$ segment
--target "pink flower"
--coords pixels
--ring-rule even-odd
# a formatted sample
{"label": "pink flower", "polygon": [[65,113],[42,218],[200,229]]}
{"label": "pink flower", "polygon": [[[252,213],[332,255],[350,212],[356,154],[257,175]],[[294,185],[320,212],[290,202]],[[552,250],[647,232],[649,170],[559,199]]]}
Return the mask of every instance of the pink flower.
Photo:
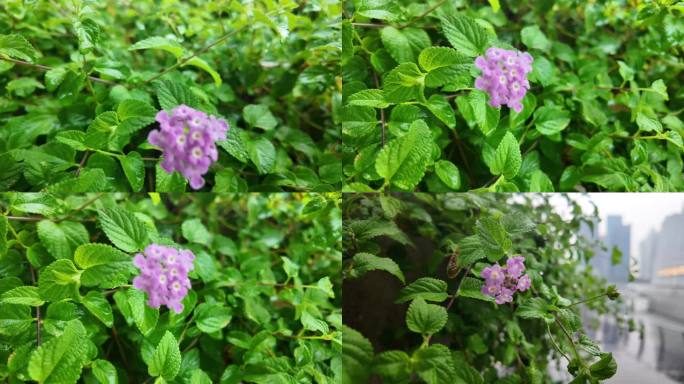
{"label": "pink flower", "polygon": [[498,264],[494,264],[493,266],[485,268],[482,272],[481,277],[485,278],[488,284],[500,284],[504,281],[505,277],[505,272]]}
{"label": "pink flower", "polygon": [[481,277],[485,279],[485,283],[481,290],[482,294],[494,298],[497,304],[502,304],[512,302],[515,292],[528,290],[532,282],[527,274],[520,276],[525,269],[524,256],[516,256],[507,260],[506,267],[502,268],[498,263],[486,268],[481,272]]}
{"label": "pink flower", "polygon": [[518,291],[523,291],[523,292],[530,288],[531,284],[531,281],[528,275],[524,275],[522,276],[521,276],[517,283],[516,287]]}
{"label": "pink flower", "polygon": [[520,256],[516,256],[507,260],[507,271],[512,277],[517,278],[524,272],[525,268],[524,261],[524,257]]}
{"label": "pink flower", "polygon": [[522,111],[522,106],[521,102],[530,86],[527,78],[527,74],[532,71],[532,67],[533,57],[527,53],[523,53],[494,47],[488,49],[484,57],[482,56],[477,57],[475,61],[475,66],[481,70],[482,74],[475,80],[475,87],[488,93],[490,97],[490,105],[494,107],[498,107],[504,104],[518,112]]}
{"label": "pink flower", "polygon": [[151,131],[148,136],[149,143],[160,147],[163,152],[163,159],[161,166],[165,171],[171,173],[178,170],[189,182],[192,189],[201,189],[205,182],[203,175],[207,173],[209,168],[218,158],[218,153],[215,143],[216,141],[225,140],[229,126],[225,121],[184,105],[179,105],[171,111],[170,115],[165,111],[160,111],[155,118],[160,125],[160,129]]}
{"label": "pink flower", "polygon": [[134,278],[133,285],[138,289],[144,291],[148,294],[148,305],[155,308],[165,305],[177,313],[183,312],[183,306],[181,302],[191,287],[191,283],[188,277],[188,272],[194,268],[193,261],[195,257],[190,250],[181,250],[156,244],[151,244],[145,248],[145,252],[136,254],[134,258],[134,264],[140,271],[140,275]]}

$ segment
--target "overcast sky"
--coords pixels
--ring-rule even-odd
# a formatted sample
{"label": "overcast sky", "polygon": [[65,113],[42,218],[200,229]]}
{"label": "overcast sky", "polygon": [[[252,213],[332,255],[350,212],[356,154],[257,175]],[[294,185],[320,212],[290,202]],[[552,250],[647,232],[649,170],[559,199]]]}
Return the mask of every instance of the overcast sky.
{"label": "overcast sky", "polygon": [[[570,194],[572,198],[581,203],[586,212],[591,212],[591,205],[587,201],[592,200],[598,207],[601,220],[599,232],[602,236],[605,232],[605,220],[608,215],[621,215],[624,223],[631,225],[631,257],[638,257],[639,245],[652,229],[659,230],[665,218],[670,215],[684,211],[684,193],[592,193],[590,194]],[[566,205],[560,199],[552,201],[559,203],[559,208]]]}

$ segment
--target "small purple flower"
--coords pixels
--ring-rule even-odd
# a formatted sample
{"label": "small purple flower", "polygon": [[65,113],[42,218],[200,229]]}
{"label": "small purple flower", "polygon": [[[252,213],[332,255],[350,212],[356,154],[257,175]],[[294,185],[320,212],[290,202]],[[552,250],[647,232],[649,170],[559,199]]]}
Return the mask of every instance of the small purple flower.
{"label": "small purple flower", "polygon": [[524,260],[524,256],[516,256],[507,260],[507,271],[511,276],[515,278],[519,278],[525,269]]}
{"label": "small purple flower", "polygon": [[504,287],[501,290],[496,296],[494,301],[498,304],[502,304],[512,302],[513,298],[513,295],[515,291]]}
{"label": "small purple flower", "polygon": [[165,111],[160,111],[155,118],[160,125],[160,130],[152,130],[148,136],[148,142],[159,147],[163,150],[163,159],[161,166],[165,171],[171,173],[178,170],[194,189],[201,189],[205,182],[203,175],[207,173],[210,165],[218,159],[218,153],[215,141],[225,140],[229,126],[225,121],[199,111],[185,105],[179,105],[171,111],[170,115]]}
{"label": "small purple flower", "polygon": [[493,266],[485,268],[481,273],[481,277],[485,278],[488,284],[494,284],[499,285],[504,281],[505,277],[505,273],[502,269],[498,264],[494,264]]}
{"label": "small purple flower", "polygon": [[486,280],[481,290],[482,294],[494,298],[497,304],[502,304],[512,302],[514,293],[519,291],[523,292],[530,288],[531,282],[528,274],[522,275],[525,270],[524,260],[524,256],[516,256],[507,260],[506,267],[503,268],[497,264],[484,268],[480,276]]}
{"label": "small purple flower", "polygon": [[527,273],[519,278],[516,288],[519,291],[523,291],[523,292],[530,288],[531,284],[531,281]]}
{"label": "small purple flower", "polygon": [[181,250],[156,244],[151,244],[145,248],[144,253],[137,253],[134,258],[134,264],[140,271],[140,275],[134,278],[133,285],[138,289],[144,291],[148,294],[148,305],[155,308],[165,305],[177,313],[181,313],[183,309],[182,301],[191,287],[191,283],[188,277],[188,272],[194,268],[193,261],[195,257],[190,250]]}
{"label": "small purple flower", "polygon": [[475,64],[482,71],[482,75],[477,78],[475,82],[475,87],[488,93],[490,97],[490,105],[494,107],[498,107],[504,104],[518,112],[522,111],[522,106],[521,102],[530,86],[527,78],[527,74],[532,71],[532,65],[533,60],[532,56],[525,52],[520,52],[492,47],[487,50],[485,56],[476,57]]}

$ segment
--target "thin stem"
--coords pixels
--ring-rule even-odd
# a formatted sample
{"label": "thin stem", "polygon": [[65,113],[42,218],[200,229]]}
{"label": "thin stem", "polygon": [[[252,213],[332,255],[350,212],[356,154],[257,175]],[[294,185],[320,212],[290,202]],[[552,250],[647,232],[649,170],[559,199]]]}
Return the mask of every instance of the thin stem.
{"label": "thin stem", "polygon": [[578,351],[573,340],[571,335],[570,334],[565,328],[558,318],[559,317],[555,317],[555,321],[559,326],[567,338],[571,345],[574,353],[575,358],[581,363],[583,364]]}
{"label": "thin stem", "polygon": [[29,222],[34,221],[39,221],[45,219],[42,217],[29,217],[11,216],[7,216],[5,217],[9,220],[20,221],[25,221]]}
{"label": "thin stem", "polygon": [[400,29],[406,28],[414,23],[432,12],[436,9],[443,5],[443,4],[447,2],[447,0],[442,0],[415,18],[405,24],[398,27]]}
{"label": "thin stem", "polygon": [[363,23],[352,23],[352,26],[360,27],[375,28],[383,28],[388,25],[382,24]]}
{"label": "thin stem", "polygon": [[556,342],[550,330],[548,323],[547,322],[546,327],[547,333],[553,345],[558,352],[570,362],[571,360],[560,348]]}
{"label": "thin stem", "polygon": [[607,295],[607,293],[604,293],[599,295],[586,299],[570,304],[569,307],[584,303],[600,298]]}
{"label": "thin stem", "polygon": [[470,265],[466,270],[456,289],[454,294],[452,295],[451,299],[445,308],[448,311],[454,303],[463,282],[468,275],[471,269]]}
{"label": "thin stem", "polygon": [[72,211],[66,216],[60,219],[56,220],[56,222],[59,222],[67,220],[73,216],[73,214],[81,211],[101,198],[105,193],[101,192],[102,193],[99,193],[94,197],[90,199]]}
{"label": "thin stem", "polygon": [[[0,60],[8,61],[16,64],[30,67],[38,69],[44,71],[49,71],[55,68],[37,64],[31,63],[26,61],[14,59],[10,58],[0,57]],[[90,80],[101,83],[111,85],[117,85],[114,82],[96,77],[92,76],[87,76]]]}
{"label": "thin stem", "polygon": [[[386,129],[385,116],[384,109],[380,109],[381,119],[381,142],[383,148],[386,140],[385,135],[386,137]],[[380,89],[380,86],[377,74],[373,72],[374,79],[376,86],[376,88]]]}
{"label": "thin stem", "polygon": [[[41,316],[41,306],[37,306],[36,309],[36,344],[38,347],[41,346],[42,341],[41,334],[41,325],[42,321]],[[36,286],[36,273],[32,265],[30,263],[29,266],[30,272],[33,285]]]}

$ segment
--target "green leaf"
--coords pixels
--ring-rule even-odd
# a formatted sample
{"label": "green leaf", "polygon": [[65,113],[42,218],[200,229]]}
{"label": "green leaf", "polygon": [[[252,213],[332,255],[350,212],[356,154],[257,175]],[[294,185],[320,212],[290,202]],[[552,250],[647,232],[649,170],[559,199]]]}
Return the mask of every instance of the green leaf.
{"label": "green leaf", "polygon": [[0,216],[0,259],[6,254],[8,249],[7,236],[8,228],[9,224],[8,220],[6,216]]}
{"label": "green leaf", "polygon": [[547,38],[537,25],[524,27],[521,31],[521,39],[524,45],[531,49],[537,49],[543,51],[548,51],[551,45],[550,41]]}
{"label": "green leaf", "polygon": [[667,92],[667,88],[663,80],[662,79],[658,79],[653,82],[650,87],[651,90],[656,93],[663,97],[666,101],[670,99]]}
{"label": "green leaf", "polygon": [[138,192],[142,190],[145,178],[145,166],[141,155],[135,151],[131,151],[124,156],[118,157],[125,175],[129,182],[133,191]]}
{"label": "green leaf", "polygon": [[189,241],[192,242],[205,245],[210,245],[212,238],[212,236],[204,225],[200,219],[190,219],[183,222],[181,228],[183,236]]}
{"label": "green leaf", "polygon": [[113,364],[106,360],[98,359],[91,363],[91,368],[93,375],[97,380],[101,384],[119,384],[118,375],[116,369]]}
{"label": "green leaf", "polygon": [[658,119],[649,117],[644,114],[640,112],[637,113],[636,122],[640,130],[648,132],[654,131],[660,133],[662,132],[663,128],[661,123]]}
{"label": "green leaf", "polygon": [[72,261],[68,259],[62,259],[54,262],[49,265],[43,270],[39,276],[38,287],[41,298],[46,301],[58,301],[64,299],[75,299],[79,297],[78,288],[80,284],[80,280],[81,272],[77,270]]}
{"label": "green leaf", "polygon": [[442,302],[448,297],[447,291],[447,283],[443,280],[428,277],[424,277],[416,280],[401,290],[395,302],[399,304],[419,298],[429,301]]}
{"label": "green leaf", "polygon": [[435,94],[430,97],[427,103],[422,104],[426,107],[441,121],[450,128],[454,128],[456,124],[456,120],[454,111],[451,106],[448,100],[443,96]]}
{"label": "green leaf", "polygon": [[7,35],[0,35],[0,56],[12,58],[33,62],[38,55],[38,53],[32,45],[22,36],[18,34],[11,34]]}
{"label": "green leaf", "polygon": [[13,304],[0,303],[0,335],[14,336],[22,334],[32,328],[34,319],[31,313],[31,309],[29,306]]}
{"label": "green leaf", "polygon": [[525,300],[518,308],[515,312],[515,315],[522,318],[531,319],[540,319],[544,320],[548,323],[552,323],[556,320],[553,314],[549,313],[548,304],[541,298],[537,297],[533,297]]}
{"label": "green leaf", "polygon": [[453,82],[455,78],[464,75],[471,77],[468,73],[469,69],[472,65],[472,59],[461,54],[452,48],[446,47],[428,47],[421,52],[418,59],[420,66],[428,73],[425,79],[425,85],[428,87],[439,87]]}
{"label": "green leaf", "polygon": [[310,309],[312,307],[305,307],[301,315],[300,320],[304,329],[309,330],[315,332],[319,332],[322,334],[329,334],[329,328],[328,324],[324,321],[318,318]]}
{"label": "green leaf", "polygon": [[404,63],[397,66],[386,75],[383,82],[383,91],[387,102],[394,103],[400,103],[424,98],[422,91],[425,79],[425,74],[421,72],[416,64],[412,63]]}
{"label": "green leaf", "polygon": [[543,171],[539,170],[535,170],[532,174],[530,182],[529,192],[554,192],[554,187],[552,182],[549,178]]}
{"label": "green leaf", "polygon": [[44,304],[44,301],[40,299],[38,288],[34,286],[22,286],[11,289],[0,296],[0,302],[8,304],[16,304],[34,306],[40,306]]}
{"label": "green leaf", "polygon": [[97,291],[90,291],[82,298],[81,302],[93,315],[108,327],[112,328],[113,322],[113,314],[111,306],[102,293]]}
{"label": "green leaf", "polygon": [[197,328],[204,333],[211,333],[219,331],[224,328],[230,323],[232,316],[232,311],[230,308],[217,304],[201,303],[195,309],[195,316]]}
{"label": "green leaf", "polygon": [[495,13],[499,11],[500,9],[500,4],[499,0],[488,0],[489,3],[492,9]]}
{"label": "green leaf", "polygon": [[28,368],[29,377],[34,380],[42,384],[51,384],[76,383],[80,376],[83,365],[88,361],[87,348],[90,342],[83,324],[78,320],[72,320],[67,322],[62,334],[45,342],[31,353]]}
{"label": "green leaf", "polygon": [[272,130],[278,125],[277,121],[266,105],[258,104],[252,104],[244,107],[243,110],[243,116],[246,122],[252,127],[257,127],[262,128],[268,131]]}
{"label": "green leaf", "polygon": [[124,209],[116,207],[117,208],[102,209],[98,211],[98,218],[103,230],[111,242],[117,247],[126,252],[133,252],[142,250],[147,245],[149,241],[146,227],[135,215]]}
{"label": "green leaf", "polygon": [[568,112],[556,106],[544,106],[537,109],[534,114],[535,127],[541,134],[549,136],[555,135],[565,129],[569,125],[570,120]]}
{"label": "green leaf", "polygon": [[184,50],[181,44],[175,41],[166,38],[155,36],[137,42],[129,48],[129,50],[152,49],[157,49],[166,51],[174,55],[178,59],[182,57],[184,53]]}
{"label": "green leaf", "polygon": [[480,90],[473,90],[468,97],[469,104],[472,109],[474,120],[481,131],[486,135],[488,135],[497,128],[500,117],[500,108],[491,107],[487,101],[487,94]]}
{"label": "green leaf", "polygon": [[439,305],[429,304],[423,299],[419,297],[412,301],[409,307],[406,317],[407,326],[411,331],[425,335],[437,333],[443,328],[446,323],[448,316],[445,308]]}
{"label": "green leaf", "polygon": [[348,97],[348,101],[349,105],[370,107],[384,109],[391,105],[386,101],[382,90],[376,89],[366,89],[358,92]]}
{"label": "green leaf", "polygon": [[181,361],[181,356],[178,344],[173,335],[167,330],[153,353],[150,361],[148,365],[148,372],[150,375],[155,377],[160,376],[167,380],[171,380],[176,377],[180,369]]}
{"label": "green leaf", "polygon": [[505,229],[498,219],[487,217],[481,217],[476,224],[476,232],[480,242],[489,260],[496,263],[512,246],[512,242]]}
{"label": "green leaf", "polygon": [[617,364],[612,354],[613,353],[605,353],[601,355],[600,360],[590,366],[590,371],[592,378],[602,380],[608,379],[614,376],[617,371]]}
{"label": "green leaf", "polygon": [[632,68],[624,62],[620,60],[617,61],[618,65],[619,72],[625,83],[634,79],[635,72],[633,68]]}
{"label": "green leaf", "polygon": [[139,290],[131,288],[127,290],[126,295],[127,301],[131,315],[137,327],[143,335],[147,335],[155,329],[159,318],[159,310],[150,307],[146,302],[145,297],[145,293]]}
{"label": "green leaf", "polygon": [[401,382],[409,379],[412,372],[411,367],[412,364],[411,359],[405,352],[396,350],[397,351],[386,351],[377,355],[373,363],[373,372],[388,378],[393,379],[393,382]]}
{"label": "green leaf", "polygon": [[481,242],[479,236],[473,235],[464,238],[460,240],[459,244],[460,250],[460,255],[457,260],[457,264],[459,268],[463,268],[468,266],[478,261],[487,257],[484,251],[484,247]]}
{"label": "green leaf", "polygon": [[195,369],[191,375],[190,384],[212,384],[212,381],[210,377],[207,373],[200,369]]}
{"label": "green leaf", "polygon": [[399,30],[391,26],[387,26],[381,29],[380,36],[384,46],[392,57],[397,63],[414,62],[415,58],[408,38]]}
{"label": "green leaf", "polygon": [[490,296],[482,294],[483,281],[469,276],[465,276],[460,284],[458,292],[458,297],[467,297],[480,300],[493,302],[495,300]]}
{"label": "green leaf", "polygon": [[349,225],[359,241],[361,242],[370,240],[380,236],[386,236],[404,245],[410,245],[411,241],[405,233],[398,227],[394,221],[389,221],[377,219],[370,219],[368,220],[357,220],[350,223]]}
{"label": "green leaf", "polygon": [[435,172],[441,181],[451,189],[456,190],[460,189],[461,185],[461,180],[460,173],[456,165],[449,161],[445,160],[440,160],[435,163]]}
{"label": "green leaf", "polygon": [[366,382],[370,372],[371,365],[373,358],[373,348],[370,342],[361,334],[355,330],[343,324],[342,329],[342,367],[342,384],[354,384]]}
{"label": "green leaf", "polygon": [[360,252],[353,257],[352,268],[350,272],[350,277],[355,278],[360,277],[373,270],[383,270],[395,276],[405,284],[405,278],[403,273],[397,264],[392,259],[384,257],[380,257],[367,253]]}
{"label": "green leaf", "polygon": [[52,256],[56,259],[72,259],[76,247],[89,241],[89,235],[85,227],[80,223],[68,221],[57,223],[47,220],[42,220],[37,225],[37,232],[41,242]]}
{"label": "green leaf", "polygon": [[470,57],[474,57],[483,54],[489,43],[489,39],[485,30],[474,20],[466,16],[458,14],[444,14],[441,18],[441,23],[444,34],[454,48],[462,54]]}
{"label": "green leaf", "polygon": [[508,180],[513,179],[519,172],[522,162],[522,158],[518,142],[514,135],[508,131],[499,144],[496,150],[493,162],[490,167],[490,171],[495,175],[503,175]]}
{"label": "green leaf", "polygon": [[195,108],[198,106],[198,100],[188,87],[183,85],[182,83],[169,80],[161,80],[154,83],[159,103],[164,110],[169,111],[179,105],[183,104]]}
{"label": "green leaf", "polygon": [[275,148],[271,141],[263,137],[259,137],[248,143],[248,150],[250,159],[254,164],[260,174],[267,174],[272,172],[275,166],[276,154]]}
{"label": "green leaf", "polygon": [[678,133],[674,131],[667,131],[664,136],[666,140],[667,140],[675,145],[681,149],[684,150],[684,140],[683,140],[681,135]]}
{"label": "green leaf", "polygon": [[155,188],[156,192],[184,192],[187,184],[187,180],[183,178],[181,174],[177,172],[169,173],[164,170],[158,162],[155,168],[156,177],[155,178]]}
{"label": "green leaf", "polygon": [[406,134],[389,142],[379,153],[375,163],[375,167],[378,174],[385,179],[385,185],[394,185],[404,190],[412,190],[422,180],[432,152],[432,135],[427,125],[421,120],[417,120],[411,126]]}
{"label": "green leaf", "polygon": [[133,272],[132,267],[132,258],[126,254],[106,244],[93,244],[80,245],[76,250],[74,258],[76,265],[83,269],[81,277],[81,283],[85,286],[95,286],[99,285],[102,288],[113,288],[127,283]]}
{"label": "green leaf", "polygon": [[220,74],[204,60],[198,57],[194,57],[189,60],[185,62],[182,66],[188,66],[188,65],[197,67],[207,72],[212,78],[214,82],[217,87],[221,86],[222,80]]}
{"label": "green leaf", "polygon": [[218,141],[217,144],[232,156],[241,162],[246,163],[249,159],[248,149],[245,143],[249,141],[249,139],[245,131],[236,127],[231,127],[227,134],[227,139],[222,141]]}
{"label": "green leaf", "polygon": [[100,38],[101,32],[101,28],[93,19],[87,18],[82,18],[80,19],[74,19],[73,24],[74,30],[79,42],[79,51],[83,54],[92,52]]}
{"label": "green leaf", "polygon": [[442,344],[434,344],[427,347],[418,349],[412,356],[412,361],[414,361],[414,369],[423,380],[428,384],[436,384],[451,383],[455,381],[459,376],[455,369],[451,352],[448,347]]}

